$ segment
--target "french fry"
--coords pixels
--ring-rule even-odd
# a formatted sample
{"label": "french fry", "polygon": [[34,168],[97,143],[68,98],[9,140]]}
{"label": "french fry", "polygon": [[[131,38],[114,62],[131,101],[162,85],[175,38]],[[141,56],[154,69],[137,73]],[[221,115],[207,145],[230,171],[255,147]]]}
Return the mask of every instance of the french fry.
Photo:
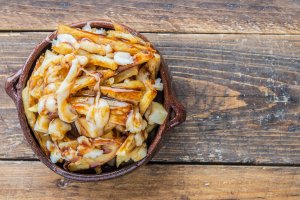
{"label": "french fry", "polygon": [[146,87],[146,91],[143,96],[139,104],[139,108],[141,115],[145,115],[144,114],[151,103],[156,96],[157,95],[157,91],[153,88],[151,82],[148,80],[144,82],[144,83]]}
{"label": "french fry", "polygon": [[79,30],[75,28],[72,28],[68,26],[63,25],[59,25],[58,27],[57,34],[69,34],[76,38],[78,40],[82,40],[80,39],[86,38],[96,43],[98,43],[100,38],[101,37],[97,34],[90,32]]}
{"label": "french fry", "polygon": [[136,54],[141,51],[137,48],[132,46],[133,45],[129,44],[119,41],[113,41],[113,40],[109,43],[113,50],[116,51],[127,52],[131,54],[132,55]]}
{"label": "french fry", "polygon": [[82,49],[78,49],[76,52],[77,55],[83,56],[87,56],[88,57],[92,55],[91,53],[86,51]]}
{"label": "french fry", "polygon": [[34,77],[39,76],[43,77],[44,75],[44,74],[50,65],[52,65],[59,64],[61,61],[63,57],[63,55],[57,55],[54,53],[48,50],[47,50],[45,54],[45,58],[42,63],[40,67],[34,72],[32,78],[36,78]]}
{"label": "french fry", "polygon": [[85,117],[81,117],[79,118],[75,121],[75,124],[78,131],[80,134],[81,135],[92,138],[95,138],[99,136],[98,133],[97,129],[96,129],[94,124],[88,121],[87,121]]}
{"label": "french fry", "polygon": [[62,140],[65,136],[66,133],[71,130],[71,125],[67,123],[64,122],[58,118],[57,118],[53,120],[49,123],[48,135],[49,133],[53,141]]}
{"label": "french fry", "polygon": [[147,62],[145,66],[150,74],[150,78],[153,80],[155,80],[157,76],[160,66],[161,61],[160,56],[159,54],[154,54],[154,57]]}
{"label": "french fry", "polygon": [[106,68],[108,68],[112,70],[116,70],[118,66],[116,62],[114,60],[107,57],[102,56],[93,54],[93,55],[90,56],[89,63],[90,64]]}
{"label": "french fry", "polygon": [[137,65],[147,62],[154,57],[154,54],[148,51],[149,52],[140,52],[134,55],[134,61],[133,65]]}
{"label": "french fry", "polygon": [[111,30],[107,31],[107,37],[110,38],[117,38],[127,40],[131,43],[139,43],[144,45],[145,43],[146,42],[142,39],[136,36],[134,36],[130,33],[125,33],[122,31],[116,31]]}
{"label": "french fry", "polygon": [[50,121],[48,117],[49,116],[43,115],[38,115],[36,122],[34,126],[34,131],[38,131],[36,132],[47,134],[48,132],[49,125]]}
{"label": "french fry", "polygon": [[109,122],[108,122],[104,128],[104,134],[106,134],[113,130],[116,126],[117,125]]}
{"label": "french fry", "polygon": [[78,78],[75,81],[71,90],[71,93],[74,94],[78,91],[86,87],[95,85],[96,83],[96,79],[92,76],[82,76]]}
{"label": "french fry", "polygon": [[25,113],[25,114],[27,118],[27,120],[31,128],[33,129],[36,121],[36,116],[33,112],[29,110],[30,106],[30,102],[33,101],[29,98],[31,98],[29,94],[29,88],[28,86],[26,87],[22,90],[22,97]]}
{"label": "french fry", "polygon": [[93,97],[71,97],[70,96],[69,101],[72,105],[77,104],[82,104],[93,105],[95,100],[95,98]]}
{"label": "french fry", "polygon": [[109,122],[116,124],[125,126],[126,124],[127,117],[132,108],[131,105],[129,105],[125,107],[110,107],[110,117]]}
{"label": "french fry", "polygon": [[114,139],[115,137],[115,135],[113,131],[109,131],[109,132],[103,135],[102,138],[109,139]]}
{"label": "french fry", "polygon": [[137,66],[133,66],[135,67],[132,67],[126,70],[121,72],[114,76],[114,83],[119,83],[126,79],[136,75],[138,74],[139,67]]}
{"label": "french fry", "polygon": [[112,25],[113,23],[114,30],[119,31],[126,33],[130,32],[122,25],[113,20],[112,21]]}
{"label": "french fry", "polygon": [[[117,32],[120,36],[123,32],[123,34],[129,34],[132,36],[129,36],[129,37],[133,36],[131,37],[134,37],[133,41],[129,40],[130,41],[133,43],[136,43],[145,44],[145,41],[141,38],[137,36],[132,35],[132,34],[126,29],[127,28],[122,25],[114,21],[112,21],[114,28],[115,29],[114,32]],[[114,36],[115,37],[125,39],[127,38],[125,38]],[[107,32],[109,32],[108,30]],[[109,36],[109,33],[108,34]],[[135,41],[137,42],[134,42]]]}
{"label": "french fry", "polygon": [[34,135],[38,142],[41,147],[42,150],[48,157],[49,153],[49,152],[46,145],[48,140],[49,142],[50,140],[50,136],[46,134],[35,131],[33,131]]}
{"label": "french fry", "polygon": [[[109,123],[123,125],[125,125],[127,118],[128,115],[132,108],[131,104],[127,104],[121,101],[119,106],[117,103],[112,104],[111,101],[107,100],[106,101],[111,103],[109,103],[110,107],[110,112]],[[94,98],[88,97],[71,97],[69,101],[72,106],[76,111],[78,113],[86,116],[90,108],[90,106],[94,104]],[[115,126],[114,124],[113,128]],[[116,106],[111,106],[114,105]]]}
{"label": "french fry", "polygon": [[52,51],[53,49],[56,53],[65,55],[68,54],[73,53],[75,50],[72,45],[71,45],[68,43],[63,42],[55,46],[52,46]]}
{"label": "french fry", "polygon": [[138,44],[132,44],[132,46],[140,50],[141,51],[149,52],[154,53],[157,51],[155,50],[151,47],[151,46],[149,42],[145,42],[145,44],[144,45]]}
{"label": "french fry", "polygon": [[85,97],[95,97],[97,92],[95,90],[89,89],[85,89],[87,90],[81,90],[74,94],[72,95],[76,97],[82,97],[80,96]]}
{"label": "french fry", "polygon": [[111,98],[114,98],[121,101],[132,102],[138,102],[141,100],[142,96],[143,95],[141,91],[132,90],[120,89],[103,86],[99,88],[102,94]]}
{"label": "french fry", "polygon": [[138,80],[132,80],[134,81],[123,82],[125,83],[112,84],[111,87],[116,88],[128,89],[139,90],[144,90],[145,88],[144,84],[142,84],[144,83]]}
{"label": "french fry", "polygon": [[128,143],[126,143],[127,139],[133,139],[128,137],[130,137],[129,135],[126,140],[120,148],[117,153],[116,164],[118,168],[123,162],[128,162],[130,159],[136,162],[146,157],[147,153],[147,147],[146,143],[144,143],[140,146],[135,146],[135,143],[133,142],[127,147],[128,146],[123,147],[124,143],[126,145],[128,145]]}
{"label": "french fry", "polygon": [[140,146],[135,148],[130,154],[131,159],[135,162],[137,162],[141,160],[146,157],[147,153],[147,147],[146,143],[144,143]]}
{"label": "french fry", "polygon": [[69,100],[69,102],[76,111],[78,113],[82,115],[86,115],[89,110],[90,106],[94,104],[95,98],[93,97],[71,97]]}
{"label": "french fry", "polygon": [[102,56],[106,54],[106,51],[103,45],[100,45],[92,42],[88,40],[81,40],[80,43],[80,49],[84,50],[90,53],[98,54],[102,55]]}
{"label": "french fry", "polygon": [[119,143],[115,142],[116,143],[112,143],[105,145],[104,145],[108,152],[110,153],[100,155],[95,158],[83,158],[75,162],[73,162],[68,165],[68,169],[71,171],[77,171],[92,168],[98,166],[100,166],[114,158],[117,151],[120,145]]}
{"label": "french fry", "polygon": [[34,68],[33,72],[31,73],[35,73],[36,70],[40,67],[43,62],[45,58],[45,54],[42,54],[38,59]]}
{"label": "french fry", "polygon": [[106,69],[102,70],[97,70],[95,71],[101,74],[101,80],[105,80],[114,76],[116,73],[115,71],[109,69]]}

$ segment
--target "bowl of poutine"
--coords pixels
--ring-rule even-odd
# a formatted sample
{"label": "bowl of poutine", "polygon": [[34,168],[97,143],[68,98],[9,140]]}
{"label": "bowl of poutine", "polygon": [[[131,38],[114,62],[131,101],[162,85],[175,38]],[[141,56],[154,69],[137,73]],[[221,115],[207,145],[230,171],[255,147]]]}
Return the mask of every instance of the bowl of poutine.
{"label": "bowl of poutine", "polygon": [[25,138],[38,158],[49,168],[65,178],[82,181],[99,181],[119,177],[132,171],[149,161],[160,148],[166,132],[184,121],[186,114],[183,106],[177,99],[171,88],[171,80],[169,76],[167,66],[162,56],[144,36],[129,27],[107,20],[100,20],[76,23],[69,26],[59,24],[58,29],[37,45],[28,58],[22,69],[7,79],[6,84],[6,91],[16,104],[21,127]]}

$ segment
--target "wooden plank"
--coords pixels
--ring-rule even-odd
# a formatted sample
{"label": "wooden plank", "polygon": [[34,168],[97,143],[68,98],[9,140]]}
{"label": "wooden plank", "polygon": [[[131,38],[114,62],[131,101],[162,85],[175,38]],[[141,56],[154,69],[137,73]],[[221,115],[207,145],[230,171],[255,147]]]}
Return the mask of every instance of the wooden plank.
{"label": "wooden plank", "polygon": [[39,162],[5,161],[0,162],[0,195],[1,199],[95,199],[167,199],[179,199],[184,200],[191,199],[211,199],[215,200],[228,199],[299,199],[300,193],[300,173],[298,168],[290,167],[251,167],[229,166],[208,166],[186,165],[147,165],[132,173],[117,179],[95,183],[84,183],[68,181],[55,174]]}
{"label": "wooden plank", "polygon": [[[252,163],[259,164],[300,164],[299,152],[300,140],[299,104],[300,100],[299,74],[300,52],[300,36],[240,35],[229,35],[165,34],[145,34],[155,44],[165,57],[170,67],[170,71],[173,77],[174,88],[179,98],[187,108],[187,121],[181,126],[173,130],[163,148],[153,160],[157,161],[178,162]],[[0,158],[16,158],[29,159],[34,158],[32,151],[27,147],[22,136],[13,102],[0,90],[0,131],[6,139],[0,142]],[[16,34],[2,33],[0,37],[0,43],[3,47],[0,56],[0,85],[3,90],[4,81],[7,74],[17,70],[24,61],[30,50],[38,41],[45,37],[46,33],[20,33]],[[18,49],[12,57],[13,49]]]}
{"label": "wooden plank", "polygon": [[229,2],[225,1],[194,0],[186,1],[181,1],[177,0],[160,2],[160,1],[150,2],[145,0],[139,1],[134,0],[122,1],[98,1],[94,0],[82,1],[62,1],[57,0],[51,1],[36,1],[26,0],[21,3],[16,0],[7,1],[1,0],[0,17],[1,22],[0,27],[1,30],[48,30],[55,29],[58,23],[69,23],[87,20],[105,18],[111,18],[124,23],[142,32],[176,32],[199,33],[253,33],[300,34],[300,5],[298,1],[289,0],[287,1],[274,0],[262,1],[242,1],[234,0]]}

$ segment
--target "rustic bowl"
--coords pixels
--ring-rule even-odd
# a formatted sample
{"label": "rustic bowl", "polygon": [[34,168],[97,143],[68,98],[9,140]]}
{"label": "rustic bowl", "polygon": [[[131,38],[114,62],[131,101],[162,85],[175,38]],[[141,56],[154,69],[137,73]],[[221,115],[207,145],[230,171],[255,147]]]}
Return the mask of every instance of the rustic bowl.
{"label": "rustic bowl", "polygon": [[[108,172],[105,172],[101,174],[88,174],[72,172],[66,170],[61,166],[51,163],[51,162],[41,149],[27,121],[24,110],[22,99],[22,90],[26,84],[30,76],[35,65],[36,61],[43,52],[50,47],[51,42],[50,41],[55,38],[57,33],[56,31],[51,33],[48,37],[35,47],[26,61],[22,69],[17,72],[6,80],[6,84],[5,86],[7,94],[11,97],[16,105],[18,111],[18,115],[23,133],[27,141],[36,155],[45,165],[56,173],[66,178],[81,181],[99,181],[118,177],[128,173],[136,169],[140,166],[148,162],[154,155],[160,147],[165,133],[175,126],[185,121],[186,113],[184,108],[176,98],[171,89],[171,80],[168,74],[168,68],[161,54],[162,61],[161,63],[160,74],[164,86],[163,97],[163,102],[164,106],[169,113],[169,115],[165,123],[160,126],[149,144],[147,156],[143,159],[139,161]],[[113,25],[110,21],[104,20],[97,21],[89,21],[92,27],[109,29],[113,29]],[[142,38],[146,41],[148,41],[145,37],[136,31],[128,27],[124,26],[129,32]],[[81,23],[71,24],[72,27],[82,28],[87,22],[79,22]],[[174,115],[170,116],[172,112]]]}

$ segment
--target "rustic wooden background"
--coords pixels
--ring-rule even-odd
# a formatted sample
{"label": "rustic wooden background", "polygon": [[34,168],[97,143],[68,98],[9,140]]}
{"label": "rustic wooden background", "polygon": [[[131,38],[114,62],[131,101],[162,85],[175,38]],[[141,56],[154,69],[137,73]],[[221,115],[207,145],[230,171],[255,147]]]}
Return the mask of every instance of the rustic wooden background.
{"label": "rustic wooden background", "polygon": [[[263,0],[249,1],[245,0],[215,1],[204,0],[192,1],[148,1],[144,0],[118,1],[98,1],[94,0],[80,1],[34,1],[0,0],[0,183],[0,199],[9,199],[137,199],[300,199],[300,24],[300,0]],[[187,121],[172,131],[163,148],[148,165],[123,178],[97,183],[81,183],[64,180],[40,163],[23,138],[14,104],[5,93],[4,88],[5,79],[20,68],[33,48],[51,31],[55,29],[58,23],[68,23],[101,18],[111,18],[121,22],[145,34],[163,54],[169,65],[174,84],[178,97],[187,109]]]}

